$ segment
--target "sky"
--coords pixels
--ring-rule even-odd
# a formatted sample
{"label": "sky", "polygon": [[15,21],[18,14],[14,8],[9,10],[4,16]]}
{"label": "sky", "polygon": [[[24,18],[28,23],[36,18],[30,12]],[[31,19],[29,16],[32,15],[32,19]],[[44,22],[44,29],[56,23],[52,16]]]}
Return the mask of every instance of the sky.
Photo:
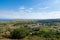
{"label": "sky", "polygon": [[6,19],[4,18],[9,19],[53,19],[60,18],[60,0],[0,0],[0,18],[4,19],[2,18]]}

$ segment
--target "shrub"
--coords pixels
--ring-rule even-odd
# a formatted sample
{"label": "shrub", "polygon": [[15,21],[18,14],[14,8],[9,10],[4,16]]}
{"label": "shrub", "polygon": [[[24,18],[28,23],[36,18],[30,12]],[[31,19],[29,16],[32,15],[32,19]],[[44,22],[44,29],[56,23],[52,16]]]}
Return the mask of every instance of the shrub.
{"label": "shrub", "polygon": [[29,33],[26,29],[22,28],[18,29],[14,29],[10,34],[12,35],[10,35],[12,39],[21,39],[27,36]]}
{"label": "shrub", "polygon": [[39,31],[39,28],[33,28],[32,31]]}

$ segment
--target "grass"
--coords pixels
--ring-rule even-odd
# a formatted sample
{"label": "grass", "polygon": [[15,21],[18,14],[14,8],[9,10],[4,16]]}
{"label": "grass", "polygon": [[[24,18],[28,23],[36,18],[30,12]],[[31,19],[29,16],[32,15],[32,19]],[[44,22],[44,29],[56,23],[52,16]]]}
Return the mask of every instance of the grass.
{"label": "grass", "polygon": [[49,27],[47,26],[45,27],[41,27],[40,30],[45,31],[46,31],[46,32],[56,28],[53,27]]}

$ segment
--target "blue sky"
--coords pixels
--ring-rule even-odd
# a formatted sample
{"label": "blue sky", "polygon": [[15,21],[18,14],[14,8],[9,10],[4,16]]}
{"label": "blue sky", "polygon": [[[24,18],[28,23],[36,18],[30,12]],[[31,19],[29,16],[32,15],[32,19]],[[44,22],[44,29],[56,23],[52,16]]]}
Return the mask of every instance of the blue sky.
{"label": "blue sky", "polygon": [[5,20],[5,18],[12,19],[49,19],[60,18],[60,0],[0,0],[0,18],[4,18]]}

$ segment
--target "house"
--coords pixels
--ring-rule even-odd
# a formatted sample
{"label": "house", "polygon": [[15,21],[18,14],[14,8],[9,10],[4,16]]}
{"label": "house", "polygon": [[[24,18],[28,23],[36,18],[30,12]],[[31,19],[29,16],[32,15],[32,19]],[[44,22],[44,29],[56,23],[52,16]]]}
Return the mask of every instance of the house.
{"label": "house", "polygon": [[37,23],[38,24],[34,24],[28,25],[28,28],[34,28],[41,27],[41,24]]}

